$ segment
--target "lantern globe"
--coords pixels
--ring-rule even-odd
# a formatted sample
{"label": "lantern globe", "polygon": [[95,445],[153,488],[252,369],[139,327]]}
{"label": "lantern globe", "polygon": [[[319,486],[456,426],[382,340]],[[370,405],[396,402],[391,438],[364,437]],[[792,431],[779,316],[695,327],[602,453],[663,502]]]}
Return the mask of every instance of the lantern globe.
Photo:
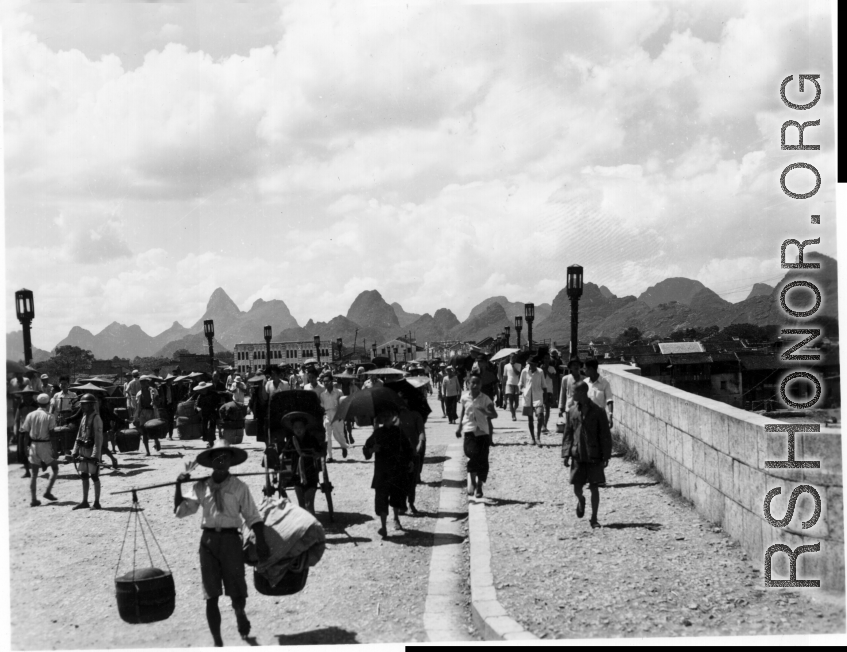
{"label": "lantern globe", "polygon": [[15,292],[15,298],[16,312],[18,320],[27,321],[31,321],[34,317],[34,300],[32,291],[24,288]]}
{"label": "lantern globe", "polygon": [[566,284],[568,297],[577,299],[583,295],[583,267],[580,265],[572,265],[567,268],[567,282]]}
{"label": "lantern globe", "polygon": [[264,328],[264,339],[269,342],[272,338],[272,326],[267,324]]}
{"label": "lantern globe", "polygon": [[204,333],[207,338],[214,338],[214,320],[204,320]]}

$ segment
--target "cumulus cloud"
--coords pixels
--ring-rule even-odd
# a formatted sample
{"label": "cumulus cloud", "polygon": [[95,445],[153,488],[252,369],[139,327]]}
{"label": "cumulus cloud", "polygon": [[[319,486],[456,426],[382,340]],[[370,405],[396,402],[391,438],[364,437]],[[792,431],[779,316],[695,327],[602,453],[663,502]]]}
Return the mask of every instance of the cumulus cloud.
{"label": "cumulus cloud", "polygon": [[[50,16],[12,3],[4,15],[4,71],[7,219],[7,290],[25,281],[37,287],[58,341],[72,322],[104,326],[116,319],[157,333],[178,319],[187,325],[199,317],[212,290],[222,285],[243,309],[259,298],[284,300],[300,322],[343,314],[359,291],[375,288],[413,312],[432,312],[445,305],[461,316],[487,296],[503,293],[512,300],[549,302],[562,286],[566,264],[581,263],[590,279],[619,294],[638,293],[669,275],[696,277],[732,300],[744,297],[734,286],[769,278],[785,231],[802,236],[809,219],[779,191],[779,174],[791,158],[779,150],[779,127],[788,114],[777,93],[782,77],[812,70],[830,75],[828,3],[770,2],[632,2],[625,7],[597,2],[497,5],[368,4],[345,2],[279,3],[276,21],[238,22],[239,46],[226,49],[211,35],[206,48],[200,35],[226,32],[228,13],[203,31],[177,6],[161,6],[148,16],[133,64],[119,49],[93,51],[83,28],[74,48],[44,27]],[[832,98],[828,91],[813,118],[824,119],[813,140],[824,144],[816,159],[829,182],[834,173]],[[33,270],[32,260],[53,260],[64,268],[62,280]],[[826,253],[834,253],[834,215],[820,226]],[[824,213],[834,199],[830,183],[819,193],[816,212]],[[128,35],[136,6],[125,7],[121,35]],[[36,231],[61,237],[36,241]],[[268,22],[278,34],[268,45]]]}

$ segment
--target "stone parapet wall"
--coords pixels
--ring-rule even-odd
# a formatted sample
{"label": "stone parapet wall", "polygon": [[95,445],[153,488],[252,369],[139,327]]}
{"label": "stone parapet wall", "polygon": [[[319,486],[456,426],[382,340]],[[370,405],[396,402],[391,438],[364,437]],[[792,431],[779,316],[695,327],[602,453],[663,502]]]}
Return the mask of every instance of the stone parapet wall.
{"label": "stone parapet wall", "polygon": [[[783,543],[794,549],[798,546],[820,543],[821,552],[801,554],[797,564],[797,579],[820,579],[822,589],[844,591],[843,481],[842,477],[841,434],[821,426],[821,433],[796,433],[795,438],[795,457],[797,461],[820,460],[821,469],[765,469],[765,460],[787,460],[787,433],[765,433],[765,424],[782,423],[642,377],[636,368],[625,365],[602,365],[601,371],[611,384],[615,399],[615,429],[619,435],[638,451],[640,459],[653,463],[669,484],[692,502],[699,513],[724,528],[764,571],[764,551],[772,544]],[[801,522],[808,520],[814,512],[814,499],[803,493],[796,503],[793,517],[786,528],[773,527],[764,517],[763,504],[767,492],[779,486],[783,491],[771,501],[771,514],[777,521],[786,515],[789,496],[798,484],[808,484],[815,488],[821,497],[822,511],[817,523],[810,529],[802,529]],[[788,560],[786,554],[778,553],[773,556],[773,579],[788,579]]]}

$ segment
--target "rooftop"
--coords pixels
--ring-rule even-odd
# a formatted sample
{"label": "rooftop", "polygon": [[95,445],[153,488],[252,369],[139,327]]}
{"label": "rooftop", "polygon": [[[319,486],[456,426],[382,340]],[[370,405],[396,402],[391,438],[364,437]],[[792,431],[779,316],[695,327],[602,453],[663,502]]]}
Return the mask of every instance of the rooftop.
{"label": "rooftop", "polygon": [[662,354],[675,354],[698,353],[704,352],[703,345],[699,342],[660,342],[658,345],[659,349]]}

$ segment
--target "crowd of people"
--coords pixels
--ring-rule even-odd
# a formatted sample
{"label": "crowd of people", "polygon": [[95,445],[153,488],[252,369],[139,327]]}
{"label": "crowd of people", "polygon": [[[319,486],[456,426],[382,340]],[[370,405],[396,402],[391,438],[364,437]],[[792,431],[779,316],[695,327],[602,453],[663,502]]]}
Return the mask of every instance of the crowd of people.
{"label": "crowd of people", "polygon": [[[544,348],[529,357],[517,352],[495,363],[482,351],[454,360],[407,364],[402,375],[427,376],[418,384],[398,384],[389,373],[366,373],[364,367],[270,366],[250,379],[227,367],[211,374],[172,372],[163,377],[133,370],[128,382],[101,389],[85,384],[80,396],[64,374],[52,385],[48,376],[32,371],[14,376],[7,384],[7,401],[13,413],[10,442],[17,441],[19,458],[31,483],[31,506],[38,507],[37,480],[39,469],[52,469],[43,498],[55,502],[53,491],[60,463],[75,462],[82,484],[82,499],[73,509],[100,509],[102,456],[111,457],[111,467],[117,470],[116,433],[131,425],[140,432],[148,457],[152,438],[154,449],[161,452],[160,438],[173,439],[176,415],[185,404],[198,415],[206,449],[197,456],[197,463],[214,469],[211,477],[194,484],[192,497],[183,496],[180,485],[191,478],[183,472],[177,477],[174,506],[177,517],[202,512],[201,571],[207,603],[207,619],[216,645],[221,645],[219,599],[223,588],[233,601],[240,635],[246,637],[251,628],[245,613],[246,589],[240,537],[233,537],[244,522],[254,530],[259,558],[268,557],[260,519],[247,485],[229,473],[230,467],[243,462],[248,455],[225,437],[228,427],[244,427],[246,417],[251,417],[257,439],[266,443],[263,465],[277,469],[286,453],[292,472],[291,482],[298,504],[313,515],[322,465],[334,461],[334,446],[347,458],[354,441],[354,424],[374,427],[362,446],[363,457],[373,462],[374,511],[380,520],[378,533],[385,539],[390,512],[395,529],[402,530],[401,514],[419,514],[415,501],[426,450],[427,396],[436,393],[445,419],[454,426],[468,460],[467,495],[483,498],[490,467],[490,448],[496,445],[494,422],[500,409],[517,421],[519,407],[526,418],[532,445],[540,446],[554,408],[558,408],[557,432],[561,434],[561,454],[572,483],[578,518],[586,511],[585,484],[589,485],[592,527],[598,527],[599,491],[611,453],[611,430],[614,402],[609,384],[598,372],[598,361],[573,358],[565,365],[557,352]],[[343,403],[366,389],[375,397],[383,387],[395,388],[397,401],[375,401],[370,419],[337,418]],[[316,393],[320,410],[287,412],[281,419],[273,417],[274,396],[294,389]],[[73,445],[54,435],[62,427],[74,431]],[[91,484],[95,493],[89,504]]]}

